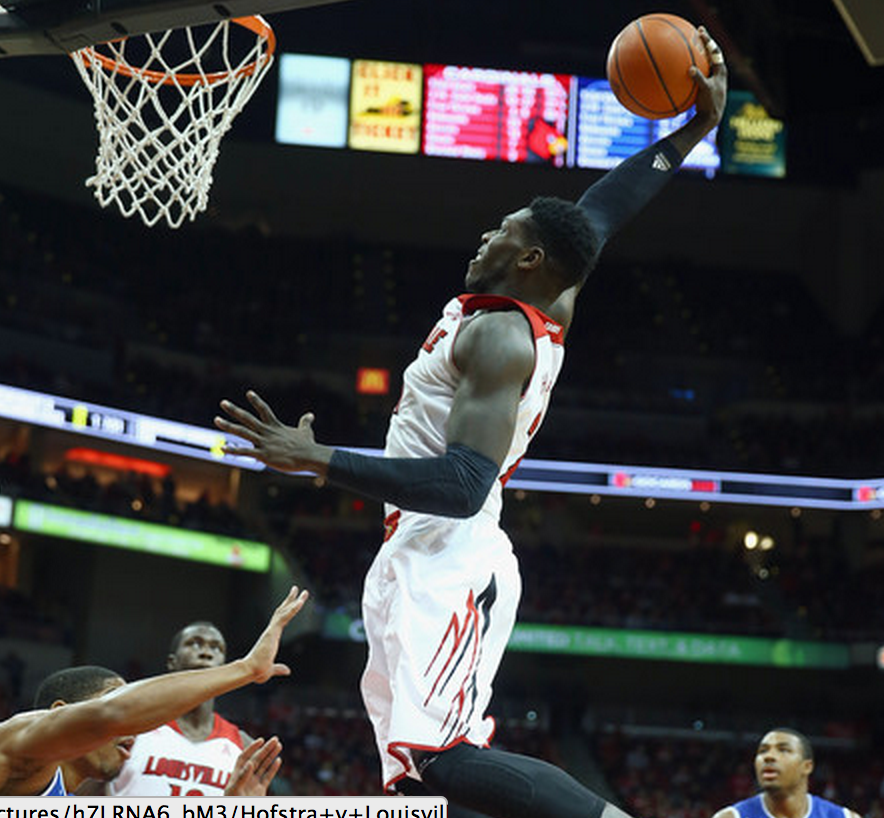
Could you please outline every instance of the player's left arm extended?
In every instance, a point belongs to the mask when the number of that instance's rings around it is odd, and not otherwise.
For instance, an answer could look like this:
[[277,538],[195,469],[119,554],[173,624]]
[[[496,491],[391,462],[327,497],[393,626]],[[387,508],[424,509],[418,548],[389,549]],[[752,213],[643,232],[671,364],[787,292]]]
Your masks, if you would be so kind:
[[252,683],[262,683],[275,676],[289,675],[289,667],[275,660],[283,629],[301,609],[307,600],[307,594],[294,586],[272,615],[268,624],[251,649],[244,657],[216,667],[179,671],[145,679],[125,685],[104,696],[48,709],[25,712],[0,724],[0,756],[16,759],[20,763],[50,764],[77,757],[93,750],[113,738],[145,732],[177,717],[207,700]]
[[297,427],[283,425],[264,401],[254,392],[246,393],[256,415],[225,400],[220,405],[233,421],[217,416],[214,423],[220,430],[248,440],[251,446],[224,446],[225,453],[251,457],[281,471],[311,471],[325,477],[332,483],[378,501],[390,503],[402,509],[451,517],[470,517],[477,513],[484,503],[510,447],[521,391],[534,365],[534,348],[526,321],[519,312],[502,312],[479,316],[460,331],[454,357],[462,375],[447,423],[447,452],[437,457],[395,458],[366,456],[315,443],[312,430],[313,414],[303,414]]

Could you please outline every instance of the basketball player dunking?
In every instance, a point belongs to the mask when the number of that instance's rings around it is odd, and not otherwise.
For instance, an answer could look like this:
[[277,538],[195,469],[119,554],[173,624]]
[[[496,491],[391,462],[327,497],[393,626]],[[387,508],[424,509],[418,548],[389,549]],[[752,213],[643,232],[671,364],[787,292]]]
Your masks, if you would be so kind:
[[535,759],[490,748],[494,720],[485,716],[495,676],[515,619],[522,584],[510,542],[499,526],[503,486],[525,452],[544,415],[562,363],[564,343],[579,292],[606,242],[668,183],[688,153],[721,120],[726,96],[726,71],[722,54],[704,30],[700,32],[713,69],[709,79],[694,71],[698,92],[695,115],[677,131],[604,175],[576,203],[542,197],[505,217],[498,228],[486,232],[465,277],[468,294],[452,299],[404,375],[403,393],[391,420],[384,457],[366,457],[315,443],[308,412],[295,428],[283,425],[259,395],[247,393],[253,412],[223,400],[221,406],[229,417],[214,420],[220,430],[244,438],[251,446],[227,446],[228,453],[253,457],[281,471],[313,471],[338,485],[387,503],[386,538],[364,582],[363,613],[370,654],[361,684],[364,701],[374,727],[387,791],[413,792],[416,782],[449,799],[451,815],[464,815],[457,806],[500,818],[613,818],[624,814],[556,767]]

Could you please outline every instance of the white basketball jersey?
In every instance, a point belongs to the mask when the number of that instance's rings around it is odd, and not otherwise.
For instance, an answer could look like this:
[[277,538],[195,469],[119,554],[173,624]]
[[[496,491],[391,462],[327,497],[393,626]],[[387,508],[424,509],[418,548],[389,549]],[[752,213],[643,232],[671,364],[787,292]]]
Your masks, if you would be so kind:
[[535,344],[535,365],[531,379],[521,398],[511,447],[501,467],[500,475],[481,509],[499,518],[502,505],[502,488],[524,455],[547,410],[552,390],[561,368],[564,356],[563,328],[534,307],[503,296],[489,295],[461,295],[451,300],[444,308],[442,317],[422,345],[417,357],[404,372],[402,394],[391,420],[386,441],[385,455],[389,457],[430,457],[444,455],[446,448],[446,423],[461,375],[454,362],[453,350],[459,329],[468,317],[480,311],[520,310],[531,323]]
[[402,396],[391,420],[385,454],[391,457],[437,457],[446,451],[446,425],[461,375],[454,362],[453,350],[459,329],[479,311],[519,310],[527,317],[534,335],[535,366],[519,404],[513,439],[494,486],[479,513],[469,518],[451,518],[387,508],[385,540],[365,578],[362,609],[369,656],[360,686],[381,756],[384,787],[390,792],[405,774],[419,779],[410,751],[444,749],[462,741],[478,746],[488,746],[494,731],[494,719],[487,714],[494,679],[514,624],[522,584],[510,541],[499,525],[503,486],[517,466],[544,415],[563,360],[562,328],[531,306],[501,296],[465,295],[451,300],[413,362],[405,371]]
[[118,777],[108,784],[108,794],[122,796],[222,796],[243,744],[239,728],[215,713],[213,731],[204,741],[193,742],[184,736],[174,721],[137,736],[131,755]]

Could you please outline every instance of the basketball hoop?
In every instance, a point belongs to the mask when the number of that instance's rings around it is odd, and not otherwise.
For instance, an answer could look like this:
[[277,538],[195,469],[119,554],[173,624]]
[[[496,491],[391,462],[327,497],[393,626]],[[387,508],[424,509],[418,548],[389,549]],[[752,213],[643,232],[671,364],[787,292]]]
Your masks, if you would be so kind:
[[173,229],[205,210],[221,139],[252,95],[271,66],[276,44],[274,32],[263,18],[254,16],[222,21],[205,26],[141,35],[82,49],[70,54],[93,97],[99,140],[95,174],[87,180],[102,207],[115,202],[124,216],[139,215],[148,227],[164,218]]

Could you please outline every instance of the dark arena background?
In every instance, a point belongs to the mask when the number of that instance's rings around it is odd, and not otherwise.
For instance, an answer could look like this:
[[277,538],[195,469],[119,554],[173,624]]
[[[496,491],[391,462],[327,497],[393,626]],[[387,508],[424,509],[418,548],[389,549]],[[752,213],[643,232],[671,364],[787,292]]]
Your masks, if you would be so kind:
[[[553,760],[637,816],[701,818],[753,791],[753,747],[766,728],[786,724],[809,735],[817,754],[812,790],[872,818],[884,816],[884,214],[884,55],[875,51],[881,11],[824,0],[670,0],[668,4],[402,0],[348,0],[266,15],[278,38],[277,63],[222,141],[207,211],[176,231],[100,208],[84,183],[94,170],[97,137],[90,96],[66,55],[0,57],[0,717],[28,707],[39,678],[65,664],[104,663],[131,679],[162,672],[170,635],[189,620],[211,619],[227,634],[232,656],[244,650],[284,589],[294,581],[312,590],[314,600],[283,649],[294,676],[221,699],[217,707],[255,735],[279,734],[286,748],[276,792],[297,795],[379,793],[377,755],[357,691],[364,655],[359,606],[362,577],[382,535],[382,508],[304,478],[259,471],[221,457],[212,424],[219,400],[255,387],[292,423],[309,408],[320,441],[378,450],[404,367],[461,281],[483,231],[539,193],[575,198],[647,131],[595,94],[611,39],[634,16],[666,10],[707,26],[726,52],[732,99],[715,143],[611,244],[584,291],[552,410],[506,495],[504,522],[519,554],[525,586],[517,629],[495,690],[496,744]],[[553,76],[564,108],[542,116],[558,128],[562,152],[541,156],[520,135],[534,109],[514,99],[541,76]],[[375,80],[376,107],[348,94],[359,78]],[[485,110],[484,82],[502,83],[493,114]],[[329,58],[300,75],[288,55]],[[443,91],[447,65],[471,100]]]

